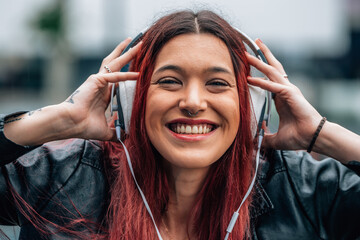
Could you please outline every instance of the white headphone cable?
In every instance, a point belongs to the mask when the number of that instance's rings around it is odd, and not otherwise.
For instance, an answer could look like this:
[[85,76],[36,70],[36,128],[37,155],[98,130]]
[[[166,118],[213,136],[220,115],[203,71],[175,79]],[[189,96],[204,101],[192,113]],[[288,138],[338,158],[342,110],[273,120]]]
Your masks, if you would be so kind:
[[[225,240],[227,240],[229,236],[232,231],[235,224],[239,215],[239,210],[240,212],[241,207],[250,194],[254,186],[255,181],[256,179],[258,168],[260,160],[260,150],[263,138],[264,132],[263,128],[262,130],[261,128],[258,141],[258,148],[256,156],[256,166],[254,175],[251,183],[238,209],[234,213],[227,228],[227,233],[224,239]],[[121,133],[120,126],[116,126],[116,132],[118,140],[119,140],[123,147],[125,151],[126,156],[128,165],[131,172],[132,176],[139,191],[145,206],[151,218],[156,230],[159,240],[162,240],[162,238],[159,230],[157,226],[154,218],[152,213],[145,196],[140,187],[136,179],[133,169],[130,156],[127,149],[125,145],[121,140]]]
[[159,230],[157,226],[154,218],[147,201],[144,194],[141,189],[136,179],[133,169],[131,161],[130,156],[126,147],[124,143],[121,141],[120,134],[116,136],[118,136],[118,139],[122,145],[125,151],[126,156],[128,164],[129,167],[133,178],[137,187],[139,191],[145,206],[151,218],[156,230],[159,240],[162,240],[162,238]]
[[261,128],[258,140],[258,148],[256,156],[256,165],[254,175],[251,183],[238,209],[234,213],[230,221],[226,231],[227,231],[226,235],[224,239],[225,240],[227,240],[229,236],[232,231],[235,224],[239,215],[239,212],[241,207],[245,201],[249,196],[252,190],[253,189],[257,174],[259,164],[260,160],[260,150],[264,134],[264,130],[262,129]]

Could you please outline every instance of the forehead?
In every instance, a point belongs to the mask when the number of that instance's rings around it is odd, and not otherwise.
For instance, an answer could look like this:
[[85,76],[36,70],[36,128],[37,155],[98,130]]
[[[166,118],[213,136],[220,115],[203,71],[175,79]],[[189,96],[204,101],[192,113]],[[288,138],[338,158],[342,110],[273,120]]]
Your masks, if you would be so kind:
[[155,70],[163,65],[174,64],[189,70],[195,70],[200,68],[217,67],[227,68],[232,74],[234,71],[233,66],[228,48],[222,40],[211,34],[204,33],[198,34],[194,34],[183,34],[173,38],[166,43],[160,51],[156,59],[155,66]]

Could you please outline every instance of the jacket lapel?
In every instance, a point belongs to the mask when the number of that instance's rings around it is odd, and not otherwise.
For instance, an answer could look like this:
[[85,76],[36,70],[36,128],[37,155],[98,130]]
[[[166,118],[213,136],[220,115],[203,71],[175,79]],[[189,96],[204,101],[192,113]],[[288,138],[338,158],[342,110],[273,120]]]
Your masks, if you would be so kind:
[[250,209],[250,217],[252,220],[268,212],[273,209],[274,209],[274,206],[266,192],[259,181],[256,181],[256,183],[254,189],[254,193]]

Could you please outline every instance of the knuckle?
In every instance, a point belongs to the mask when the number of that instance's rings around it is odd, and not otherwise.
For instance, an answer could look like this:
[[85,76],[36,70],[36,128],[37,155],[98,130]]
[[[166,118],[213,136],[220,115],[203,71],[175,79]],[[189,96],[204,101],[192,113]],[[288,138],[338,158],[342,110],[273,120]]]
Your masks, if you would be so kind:
[[301,93],[301,91],[297,86],[293,85],[294,87],[294,91],[298,93]]
[[286,74],[284,69],[282,65],[281,64],[278,64],[278,66],[277,64],[275,68],[283,75],[284,74]]
[[90,81],[95,81],[98,77],[98,75],[96,74],[91,74],[88,79]]
[[262,49],[263,53],[266,55],[268,55],[270,52],[270,50],[266,47]]
[[274,66],[276,66],[278,68],[282,68],[283,67],[281,63],[276,59],[274,59]]
[[105,57],[102,62],[102,65],[108,64],[110,61],[109,57]]
[[130,59],[131,59],[132,55],[132,51],[131,50],[127,52],[123,55],[123,59],[127,59],[125,60]]
[[273,66],[268,65],[268,66],[265,70],[267,74],[273,75],[273,74],[276,70],[277,69]]

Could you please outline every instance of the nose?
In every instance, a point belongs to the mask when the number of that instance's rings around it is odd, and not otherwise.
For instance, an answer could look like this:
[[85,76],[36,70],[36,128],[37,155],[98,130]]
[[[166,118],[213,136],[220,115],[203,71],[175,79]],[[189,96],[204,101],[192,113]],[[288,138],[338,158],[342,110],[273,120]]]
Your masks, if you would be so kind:
[[199,84],[193,83],[195,84],[190,84],[185,87],[182,98],[181,98],[179,103],[179,107],[181,111],[187,113],[186,115],[191,116],[195,114],[194,116],[206,110],[207,106],[206,97],[205,98],[205,93],[202,88]]

